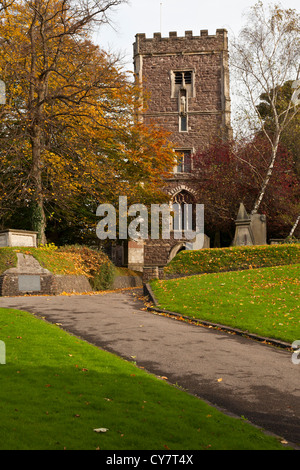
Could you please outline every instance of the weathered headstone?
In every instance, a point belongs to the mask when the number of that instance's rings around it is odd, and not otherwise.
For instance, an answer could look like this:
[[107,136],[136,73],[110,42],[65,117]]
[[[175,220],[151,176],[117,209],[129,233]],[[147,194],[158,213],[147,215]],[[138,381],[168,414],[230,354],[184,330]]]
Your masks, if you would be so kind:
[[251,217],[251,229],[253,234],[254,240],[254,244],[257,245],[263,245],[267,244],[267,233],[266,220],[266,216],[263,214],[253,214]]
[[247,213],[243,203],[241,203],[239,209],[236,221],[236,227],[235,236],[233,242],[233,246],[248,246],[254,245],[254,240],[251,228],[251,219]]
[[239,209],[236,221],[236,229],[234,239],[232,245],[237,246],[263,245],[267,244],[266,216],[262,214],[254,214],[249,216],[245,208],[243,203],[241,203]]

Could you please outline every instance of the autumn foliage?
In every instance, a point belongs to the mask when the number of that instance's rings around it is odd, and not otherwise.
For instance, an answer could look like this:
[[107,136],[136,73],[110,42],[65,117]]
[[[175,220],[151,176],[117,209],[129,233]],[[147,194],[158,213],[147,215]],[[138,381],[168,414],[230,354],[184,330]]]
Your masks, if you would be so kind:
[[2,108],[0,130],[0,215],[3,225],[13,225],[19,228],[38,230],[41,242],[46,243],[45,233],[51,234],[51,227],[56,232],[59,225],[83,233],[93,230],[95,222],[93,217],[98,204],[116,201],[118,195],[127,195],[133,201],[143,202],[159,193],[162,179],[173,165],[173,154],[168,146],[166,135],[163,130],[152,127],[145,127],[135,119],[136,109],[140,92],[129,75],[122,71],[117,58],[103,50],[91,40],[92,20],[106,18],[108,6],[121,1],[92,2],[96,10],[94,14],[89,3],[77,3],[70,0],[18,0],[13,2],[1,12],[0,31],[1,43],[0,54],[0,75],[6,84],[7,102]]
[[[220,231],[222,235],[224,244],[230,244],[233,238],[235,227],[235,222],[240,203],[243,202],[248,213],[250,214],[269,164],[269,152],[268,143],[265,138],[256,137],[255,139],[245,142],[217,142],[207,150],[196,155],[194,160],[195,174],[195,181],[200,193],[201,201],[205,206],[205,222],[206,232],[213,238],[216,231]],[[272,176],[260,208],[260,213],[265,214],[267,218],[268,238],[286,238],[295,219],[299,212],[300,206],[299,196],[300,192],[300,182],[296,174],[292,156],[280,145]]]

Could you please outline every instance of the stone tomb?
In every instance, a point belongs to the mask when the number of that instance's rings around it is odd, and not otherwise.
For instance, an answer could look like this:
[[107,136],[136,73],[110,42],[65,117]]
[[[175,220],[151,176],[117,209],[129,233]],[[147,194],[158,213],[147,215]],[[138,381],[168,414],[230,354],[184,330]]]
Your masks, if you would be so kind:
[[12,229],[8,229],[6,230],[0,231],[0,247],[37,247],[37,232]]

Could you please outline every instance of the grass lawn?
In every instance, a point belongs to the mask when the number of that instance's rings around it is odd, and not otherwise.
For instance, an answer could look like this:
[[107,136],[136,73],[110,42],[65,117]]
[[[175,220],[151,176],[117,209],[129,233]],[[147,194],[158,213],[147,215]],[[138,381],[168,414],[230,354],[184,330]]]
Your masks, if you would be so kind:
[[14,249],[12,248],[0,248],[0,274],[1,274],[8,269],[16,267],[17,263],[17,257]]
[[300,264],[300,243],[296,244],[292,244],[251,246],[244,246],[221,248],[213,248],[197,250],[184,250],[178,253],[164,269],[164,272],[168,275],[184,274],[187,275],[207,273],[215,273],[258,268],[296,264]]
[[17,266],[17,258],[16,253],[21,252],[33,255],[40,263],[40,264],[56,274],[77,274],[76,267],[74,261],[74,257],[70,256],[66,256],[66,253],[61,253],[57,251],[38,248],[28,247],[5,247],[0,249],[0,273],[2,273],[7,269]]
[[300,264],[295,265],[282,266],[231,272],[205,274],[164,281],[156,280],[151,282],[151,287],[158,301],[161,308],[199,319],[229,326],[260,335],[266,337],[277,339],[291,343],[300,339]]
[[[133,364],[95,347],[63,331],[56,325],[52,325],[26,312],[0,308],[0,340],[6,343],[6,364],[0,365],[0,450],[53,450],[57,449],[78,450],[143,450],[254,449],[285,449],[275,437],[267,436],[258,429],[251,426],[247,421],[226,416],[198,399],[170,385],[165,381],[147,373]],[[95,428],[106,428],[107,432],[97,433]]]

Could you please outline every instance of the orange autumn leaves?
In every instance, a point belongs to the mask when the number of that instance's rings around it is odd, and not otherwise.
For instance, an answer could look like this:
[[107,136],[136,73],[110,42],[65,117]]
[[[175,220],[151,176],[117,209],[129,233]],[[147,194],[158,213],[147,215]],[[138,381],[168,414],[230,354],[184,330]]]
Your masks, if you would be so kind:
[[140,90],[133,84],[131,76],[123,71],[117,58],[93,44],[89,30],[88,10],[82,13],[72,11],[68,1],[38,0],[34,3],[18,0],[1,12],[0,33],[2,44],[0,55],[0,73],[7,86],[7,105],[2,108],[0,136],[1,136],[0,215],[8,220],[17,208],[29,208],[33,204],[37,204],[44,220],[42,230],[46,231],[49,220],[67,220],[69,224],[76,224],[79,210],[84,206],[85,214],[80,213],[80,220],[86,217],[91,227],[91,216],[95,214],[95,205],[104,202],[114,202],[117,195],[130,195],[133,201],[145,202],[154,198],[161,189],[163,178],[172,168],[174,156],[168,145],[166,133],[154,126],[146,127],[135,119],[137,104],[141,105]]

